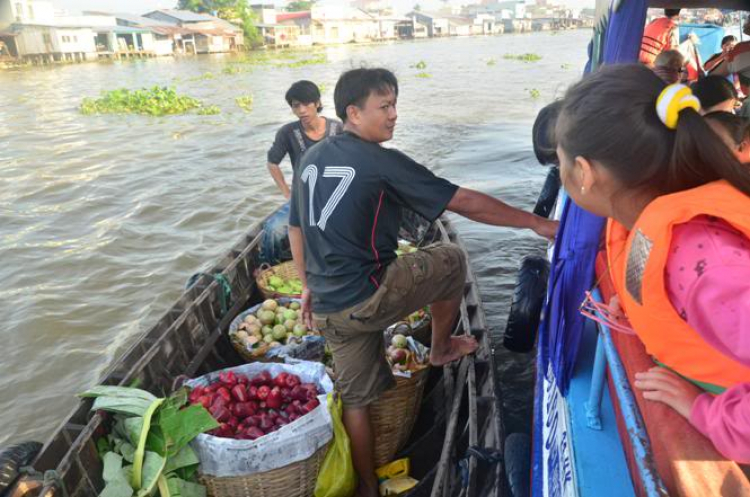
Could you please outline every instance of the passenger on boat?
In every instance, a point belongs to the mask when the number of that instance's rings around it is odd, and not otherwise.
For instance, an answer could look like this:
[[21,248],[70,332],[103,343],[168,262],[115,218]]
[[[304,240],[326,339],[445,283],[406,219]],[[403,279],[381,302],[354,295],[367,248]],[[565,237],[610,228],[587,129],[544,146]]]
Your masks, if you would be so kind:
[[750,120],[744,118],[729,112],[718,111],[709,113],[704,116],[709,125],[729,147],[737,159],[744,164],[750,164]]
[[704,63],[704,69],[709,72],[713,70],[715,67],[724,62],[727,55],[737,44],[737,38],[732,35],[726,35],[721,42],[721,52],[713,55]]
[[684,56],[677,50],[668,50],[659,54],[655,60],[653,70],[662,80],[669,84],[684,81],[686,75],[685,60]]
[[380,146],[393,137],[397,116],[398,81],[387,69],[363,68],[348,71],[340,77],[333,94],[337,113],[344,123],[344,132],[309,149],[293,179],[289,235],[296,265],[303,281],[302,314],[323,332],[332,353],[337,377],[336,384],[344,405],[343,421],[351,439],[352,459],[359,478],[358,495],[378,496],[374,464],[374,442],[368,406],[395,383],[385,356],[383,329],[426,305],[431,305],[433,323],[430,362],[438,367],[474,352],[478,345],[473,336],[451,337],[463,294],[467,262],[462,248],[451,244],[435,244],[397,258],[395,252],[403,208],[408,208],[434,222],[446,209],[483,223],[529,229],[552,240],[558,223],[509,206],[491,196],[450,183],[399,151]]
[[267,167],[275,183],[286,199],[290,199],[290,190],[284,175],[279,165],[288,153],[294,171],[296,171],[299,161],[306,150],[327,137],[341,133],[342,125],[338,120],[324,117],[319,114],[323,109],[319,88],[311,81],[302,80],[293,83],[286,93],[285,98],[292,111],[298,120],[282,126],[277,132],[273,143],[267,154]]
[[656,58],[662,51],[677,49],[679,46],[679,31],[678,22],[681,9],[664,9],[664,16],[654,20],[645,27],[641,45],[641,49],[639,57],[640,62],[652,68]]
[[699,99],[701,108],[701,113],[705,114],[716,111],[734,112],[741,104],[734,86],[725,77],[712,75],[704,78],[691,85],[692,93]]
[[659,366],[637,374],[635,386],[644,391],[644,398],[667,404],[689,420],[724,456],[743,463],[750,463],[750,196],[750,170],[741,164],[698,114],[699,102],[685,85],[667,85],[641,65],[608,66],[573,86],[566,95],[556,131],[563,184],[575,203],[592,213],[610,218],[607,233],[608,271],[630,324]]

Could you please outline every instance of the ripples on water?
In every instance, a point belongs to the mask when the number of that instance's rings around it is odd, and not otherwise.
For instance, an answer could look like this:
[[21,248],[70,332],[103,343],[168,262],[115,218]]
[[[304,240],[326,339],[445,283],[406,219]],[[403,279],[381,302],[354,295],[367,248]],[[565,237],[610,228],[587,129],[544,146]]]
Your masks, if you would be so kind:
[[[265,169],[265,153],[278,127],[293,118],[282,96],[288,86],[300,78],[326,84],[324,114],[333,116],[332,91],[340,71],[365,63],[393,68],[400,80],[399,124],[392,144],[457,183],[495,195],[514,205],[531,208],[546,172],[534,162],[530,141],[530,127],[536,112],[576,79],[583,64],[588,31],[438,40],[366,46],[345,46],[325,48],[331,63],[297,68],[256,67],[249,73],[222,75],[231,55],[63,66],[0,72],[0,261],[0,334],[3,356],[0,362],[0,443],[47,438],[75,404],[74,394],[93,384],[110,363],[160,316],[180,294],[186,279],[221,255],[243,232],[274,209],[281,200]],[[523,254],[541,252],[542,244],[529,233],[492,228],[459,219],[459,227],[472,257],[493,332],[502,333],[517,266]],[[152,86],[175,85],[179,91],[221,107],[222,115],[153,118],[138,116],[81,116],[76,109],[82,98],[110,89]],[[511,430],[527,429],[532,358],[500,350],[498,354]],[[503,60],[503,53],[536,52],[544,58],[533,64]],[[235,97],[253,94],[254,110],[247,115],[234,104]],[[423,59],[432,78],[416,78],[413,65]],[[216,75],[215,79],[194,80],[208,71]],[[538,89],[542,97],[533,100],[529,90]]]

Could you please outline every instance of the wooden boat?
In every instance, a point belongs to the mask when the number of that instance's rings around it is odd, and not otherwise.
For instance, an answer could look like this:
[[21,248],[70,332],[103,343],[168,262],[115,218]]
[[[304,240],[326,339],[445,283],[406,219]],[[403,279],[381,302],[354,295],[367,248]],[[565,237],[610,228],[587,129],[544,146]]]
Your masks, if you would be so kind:
[[[750,496],[747,469],[721,456],[709,441],[673,410],[661,404],[647,401],[632,386],[634,372],[647,370],[654,365],[637,336],[614,332],[603,324],[588,321],[583,328],[570,382],[566,389],[561,388],[547,349],[549,337],[542,331],[538,342],[537,381],[535,396],[534,442],[532,468],[532,496],[709,496]],[[592,65],[594,69],[605,60],[623,62],[622,53],[637,56],[647,8],[718,8],[750,11],[750,2],[743,0],[598,0],[592,44]],[[564,261],[554,260],[552,265],[569,264],[576,268],[578,283],[588,268],[593,273],[599,238],[594,238],[586,249],[580,239],[570,243],[576,247]],[[572,213],[564,223],[563,230],[569,230],[572,239],[582,232],[598,233],[597,220]],[[601,281],[596,297],[602,302],[608,302],[613,290],[607,283],[606,265],[599,261],[595,278],[583,283],[587,291],[595,281]],[[569,284],[561,292],[564,299],[578,303],[583,302],[583,295]],[[565,210],[562,206],[567,200],[561,195],[558,215]],[[563,322],[570,323],[572,317],[564,312]],[[569,331],[566,324],[559,328],[563,334]],[[558,240],[567,235],[560,231]],[[551,280],[551,285],[558,285],[559,281]]]
[[[503,439],[502,406],[499,387],[496,381],[492,338],[488,331],[475,277],[469,268],[465,284],[465,292],[455,333],[470,333],[476,335],[481,345],[476,355],[444,367],[431,369],[420,413],[409,441],[399,456],[411,458],[412,475],[421,482],[407,495],[432,497],[453,495],[498,497],[504,495],[505,484],[501,453]],[[262,299],[256,288],[255,277],[264,225],[260,223],[252,228],[207,273],[202,273],[166,313],[105,373],[100,383],[110,385],[135,385],[160,395],[172,392],[175,379],[183,375],[194,377],[215,370],[244,363],[227,339],[226,332],[231,321],[241,312]],[[102,418],[90,413],[91,401],[83,400],[65,420],[31,463],[36,473],[23,476],[7,494],[14,496],[58,496],[81,497],[98,495],[103,488],[102,463],[97,454],[95,439],[101,432]],[[426,242],[449,241],[464,246],[449,220],[442,218],[427,229]]]

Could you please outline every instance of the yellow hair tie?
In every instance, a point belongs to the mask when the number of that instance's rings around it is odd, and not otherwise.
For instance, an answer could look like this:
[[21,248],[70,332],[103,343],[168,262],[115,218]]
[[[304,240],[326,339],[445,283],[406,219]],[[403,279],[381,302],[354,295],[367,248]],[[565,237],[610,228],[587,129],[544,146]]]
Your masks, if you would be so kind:
[[661,121],[670,129],[676,129],[680,112],[684,109],[691,108],[697,112],[700,111],[700,101],[694,96],[690,87],[679,83],[667,86],[661,93],[658,98],[656,104],[656,111]]

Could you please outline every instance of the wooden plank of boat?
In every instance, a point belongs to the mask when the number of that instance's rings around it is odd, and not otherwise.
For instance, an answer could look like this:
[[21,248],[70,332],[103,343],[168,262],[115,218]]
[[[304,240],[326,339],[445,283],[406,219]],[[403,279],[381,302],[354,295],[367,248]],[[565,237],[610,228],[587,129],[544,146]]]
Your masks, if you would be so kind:
[[[687,420],[665,404],[648,401],[641,394],[636,394],[635,398],[646,425],[658,471],[666,486],[670,495],[691,496],[719,495],[724,496],[750,496],[750,483],[740,467],[735,462],[728,460],[719,454],[708,439],[697,431]],[[632,386],[636,372],[645,371],[654,366],[653,359],[646,353],[645,348],[637,336],[614,332],[612,336]],[[606,303],[615,294],[607,269],[606,257],[600,255],[597,260],[597,274],[601,279],[600,288]],[[627,435],[620,424],[619,429],[631,468],[635,467],[632,452],[628,450]],[[636,476],[639,472],[631,470],[636,487],[643,496],[645,492]]]
[[[421,481],[408,495],[467,495],[504,496],[505,483],[502,461],[479,462],[470,456],[465,465],[469,473],[464,477],[459,476],[456,468],[467,447],[476,447],[501,455],[504,437],[498,384],[496,384],[492,340],[487,327],[475,277],[469,267],[456,333],[472,333],[478,336],[480,345],[475,357],[463,359],[459,364],[431,370],[420,415],[410,441],[397,457],[410,456],[413,462],[413,475]],[[198,279],[157,322],[112,365],[102,380],[102,384],[127,385],[134,382],[156,394],[165,395],[172,391],[175,378],[185,375],[194,376],[244,363],[227,339],[222,339],[231,320],[243,310],[262,299],[256,288],[254,276],[257,266],[262,229],[260,224],[255,226],[215,265]],[[97,495],[103,488],[100,462],[94,440],[103,433],[104,421],[98,414],[90,415],[91,400],[81,401],[46,444],[32,465],[38,472],[54,471],[55,481],[44,481],[39,477],[27,476],[16,489],[15,497],[40,495],[50,497],[60,493],[72,497]],[[449,221],[437,221],[427,239],[457,243],[463,249],[462,243]],[[228,283],[231,293],[225,296],[217,274]]]

